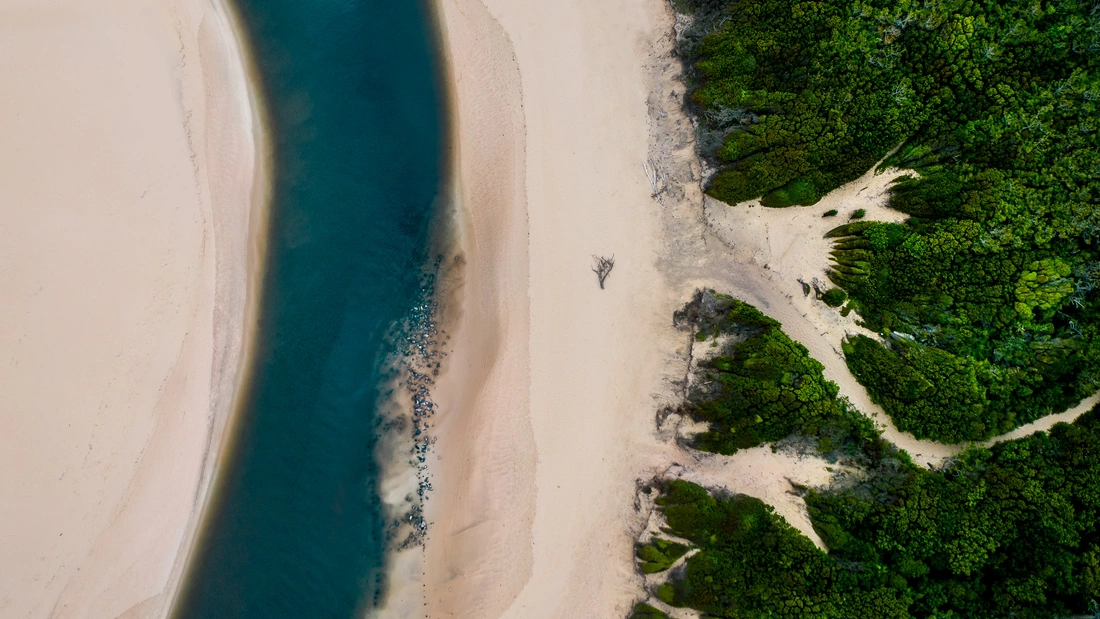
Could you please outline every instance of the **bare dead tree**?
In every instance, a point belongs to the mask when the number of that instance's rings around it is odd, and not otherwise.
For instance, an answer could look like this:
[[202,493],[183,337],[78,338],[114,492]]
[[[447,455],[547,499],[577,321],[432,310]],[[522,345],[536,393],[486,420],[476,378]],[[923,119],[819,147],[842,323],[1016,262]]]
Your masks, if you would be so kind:
[[601,256],[597,256],[593,255],[594,264],[592,269],[597,275],[599,280],[600,288],[604,290],[604,284],[606,279],[614,266],[614,255],[609,258]]

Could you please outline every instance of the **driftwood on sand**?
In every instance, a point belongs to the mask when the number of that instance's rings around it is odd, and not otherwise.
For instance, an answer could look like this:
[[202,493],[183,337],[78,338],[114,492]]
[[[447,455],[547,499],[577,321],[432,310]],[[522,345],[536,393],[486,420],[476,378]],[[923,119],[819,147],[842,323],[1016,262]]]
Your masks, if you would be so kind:
[[609,258],[601,256],[597,256],[593,255],[594,264],[592,269],[598,276],[600,288],[604,289],[605,281],[614,266],[614,255]]

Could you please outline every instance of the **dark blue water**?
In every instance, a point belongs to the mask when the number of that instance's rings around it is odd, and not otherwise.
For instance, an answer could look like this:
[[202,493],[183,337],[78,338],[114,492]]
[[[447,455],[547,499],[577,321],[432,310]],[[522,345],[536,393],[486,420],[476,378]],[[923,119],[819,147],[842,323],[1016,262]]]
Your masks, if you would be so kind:
[[442,113],[434,35],[425,6],[415,0],[238,0],[237,4],[258,65],[274,149],[273,194],[268,251],[253,376],[233,439],[233,456],[222,469],[174,614],[178,618],[349,618],[374,598],[385,547],[383,516],[376,493],[377,468],[373,456],[378,390],[387,331],[419,301],[432,208],[441,179]]

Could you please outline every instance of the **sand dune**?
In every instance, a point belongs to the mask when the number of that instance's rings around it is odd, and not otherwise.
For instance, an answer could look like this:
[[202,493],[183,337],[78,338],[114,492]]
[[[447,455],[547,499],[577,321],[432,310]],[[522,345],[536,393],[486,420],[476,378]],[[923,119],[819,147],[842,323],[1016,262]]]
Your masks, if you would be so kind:
[[163,615],[182,565],[241,370],[249,280],[250,226],[258,228],[264,187],[258,180],[257,143],[241,48],[225,7],[209,0],[105,0],[101,2],[4,0],[0,5],[0,167],[4,172],[0,193],[0,283],[5,302],[0,308],[0,409],[0,489],[0,617],[143,617]]

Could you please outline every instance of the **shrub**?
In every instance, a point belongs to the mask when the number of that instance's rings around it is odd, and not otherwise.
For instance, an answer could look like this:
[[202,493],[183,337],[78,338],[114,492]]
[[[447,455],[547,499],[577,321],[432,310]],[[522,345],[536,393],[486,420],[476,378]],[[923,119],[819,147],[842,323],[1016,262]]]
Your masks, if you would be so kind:
[[866,215],[866,210],[861,208],[856,210],[850,215],[849,220],[858,220],[864,218]]
[[648,574],[667,570],[673,563],[687,552],[688,548],[681,544],[658,538],[654,538],[649,544],[637,546],[636,552],[642,572]]
[[661,601],[671,605],[675,599],[675,591],[673,585],[670,583],[664,583],[657,588],[656,595]]
[[[990,392],[1004,392],[1009,385],[995,385],[998,375],[985,364],[963,357],[958,357],[940,350],[902,341],[895,342],[889,347],[863,335],[857,335],[843,345],[847,363],[854,376],[866,387],[871,398],[889,414],[899,429],[911,432],[918,438],[950,443],[983,440],[1012,428],[1014,399],[1005,400],[988,398]],[[1012,377],[1007,375],[1000,378],[1009,382]]]
[[837,215],[838,211],[835,209],[831,209],[823,213],[822,217],[833,217]]
[[684,411],[695,419],[708,422],[708,430],[693,438],[694,448],[724,454],[781,440],[795,434],[817,437],[827,432],[835,433],[834,445],[843,450],[878,439],[872,423],[837,397],[838,386],[824,378],[822,365],[811,357],[805,347],[789,338],[782,330],[780,323],[764,315],[754,307],[725,295],[707,291],[696,298],[696,327],[702,331],[732,334],[731,342],[713,358],[700,364],[696,371],[701,375]]
[[798,179],[790,182],[782,188],[773,191],[762,198],[761,203],[764,207],[781,208],[796,205],[807,206],[816,203],[821,197],[814,187],[812,182],[802,179]]
[[824,303],[831,307],[840,307],[847,299],[847,293],[839,288],[832,288],[824,293],[821,298]]
[[638,603],[634,608],[629,618],[630,619],[670,619],[667,614],[645,603]]
[[862,232],[862,236],[869,241],[873,249],[877,251],[883,251],[895,248],[904,243],[909,235],[909,230],[903,225],[892,223],[874,223]]

